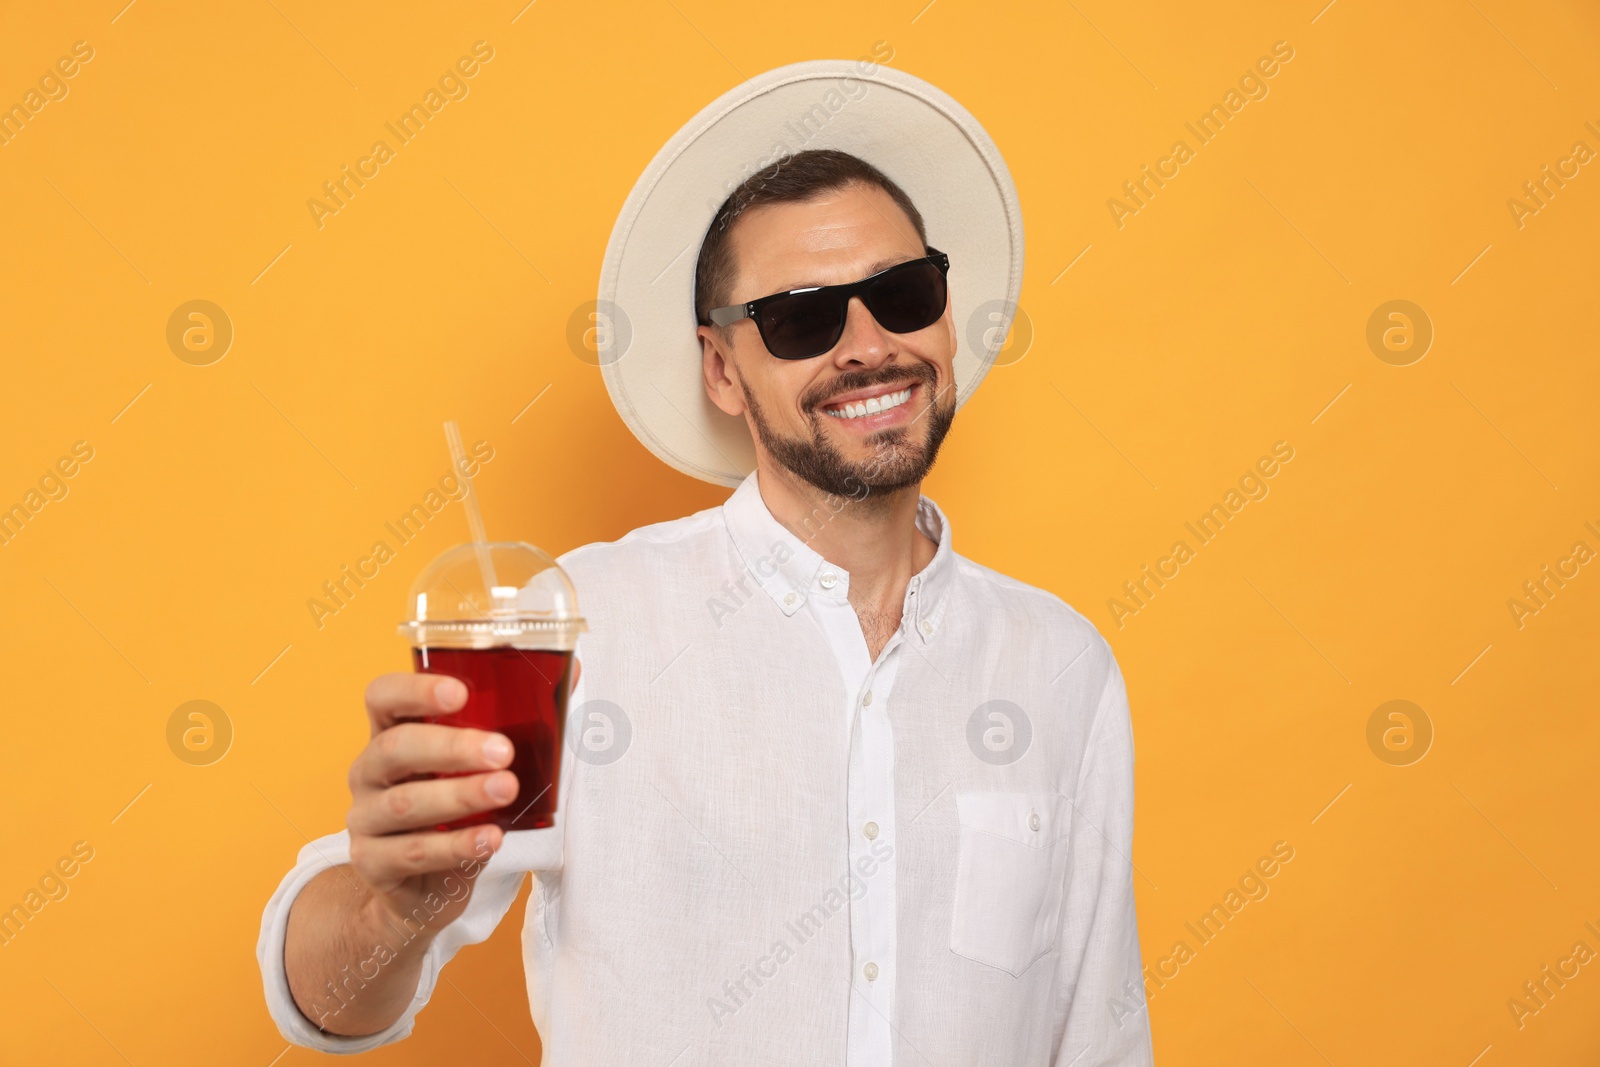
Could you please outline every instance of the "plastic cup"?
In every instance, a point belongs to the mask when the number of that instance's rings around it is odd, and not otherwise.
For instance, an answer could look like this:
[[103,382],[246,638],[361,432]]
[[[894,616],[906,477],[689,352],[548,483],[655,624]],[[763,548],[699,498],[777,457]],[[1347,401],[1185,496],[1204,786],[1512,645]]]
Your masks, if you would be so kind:
[[[442,831],[492,822],[507,831],[549,827],[554,824],[566,709],[572,681],[572,659],[578,633],[587,629],[570,578],[548,554],[525,542],[468,542],[440,554],[418,577],[407,598],[411,617],[398,628],[411,645],[416,671],[453,676],[465,684],[469,697],[457,712],[427,717],[426,722],[498,732],[509,738],[515,751],[510,767],[520,785],[517,797],[506,806],[437,825]],[[429,776],[454,777],[474,771]]]

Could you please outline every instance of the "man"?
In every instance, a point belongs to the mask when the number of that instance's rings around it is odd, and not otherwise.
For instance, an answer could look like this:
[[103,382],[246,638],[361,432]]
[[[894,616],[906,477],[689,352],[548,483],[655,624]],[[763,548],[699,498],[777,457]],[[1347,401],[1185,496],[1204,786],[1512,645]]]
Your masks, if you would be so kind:
[[[960,254],[938,251],[911,196],[871,162],[836,148],[811,148],[781,157],[735,187],[706,228],[692,282],[698,366],[637,360],[632,375],[692,375],[719,418],[745,424],[754,463],[726,504],[564,555],[587,615],[555,828],[505,833],[490,824],[441,834],[431,827],[471,812],[504,807],[520,794],[503,736],[413,720],[460,708],[466,693],[452,678],[385,674],[366,693],[374,738],[353,764],[348,830],[309,845],[268,906],[259,948],[270,1009],[289,1040],[334,1052],[356,1052],[405,1037],[453,953],[490,935],[531,871],[536,879],[522,936],[532,1011],[550,1064],[1149,1064],[1131,870],[1133,740],[1124,683],[1106,641],[1060,599],[956,555],[946,515],[919,491],[959,406],[984,369],[963,356],[950,277]],[[680,459],[696,439],[667,417],[618,404],[652,450]],[[588,752],[579,733],[593,717],[611,731],[604,755]],[[1014,281],[1020,262],[999,258],[992,282]],[[896,73],[874,91],[926,84]]]

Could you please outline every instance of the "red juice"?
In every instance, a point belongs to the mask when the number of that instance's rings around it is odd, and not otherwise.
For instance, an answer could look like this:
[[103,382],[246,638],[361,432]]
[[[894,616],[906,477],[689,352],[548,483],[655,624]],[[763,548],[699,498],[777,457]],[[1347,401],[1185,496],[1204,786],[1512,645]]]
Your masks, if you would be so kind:
[[[417,672],[454,676],[468,687],[467,703],[455,713],[426,717],[427,722],[499,732],[510,740],[515,751],[508,769],[515,773],[519,786],[518,796],[506,806],[437,825],[436,830],[450,830],[492,822],[507,831],[550,827],[554,824],[572,652],[505,647],[470,649],[434,647],[412,649]],[[476,772],[454,772],[435,777],[456,777]]]

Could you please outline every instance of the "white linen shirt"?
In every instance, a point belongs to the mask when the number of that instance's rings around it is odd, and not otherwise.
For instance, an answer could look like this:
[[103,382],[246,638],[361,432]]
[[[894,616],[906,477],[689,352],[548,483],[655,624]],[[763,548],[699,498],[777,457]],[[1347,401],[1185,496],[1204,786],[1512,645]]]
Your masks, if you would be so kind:
[[257,950],[270,1012],[287,1041],[333,1053],[361,1052],[406,1037],[453,954],[490,936],[531,872],[536,876],[521,934],[530,1006],[548,1065],[800,1064],[1087,1067],[1152,1063],[1132,882],[1133,745],[1124,681],[1108,645],[1090,623],[1057,597],[956,555],[944,512],[922,495],[916,524],[938,547],[931,562],[908,582],[900,625],[874,662],[848,597],[851,576],[805,543],[835,512],[821,507],[797,537],[771,516],[752,472],[724,504],[561,556],[590,625],[577,645],[583,672],[571,699],[554,827],[512,833],[476,878],[471,903],[428,947],[412,1004],[388,1029],[358,1039],[320,1032],[293,1004],[282,961],[287,917],[300,888],[329,865],[348,862],[347,830],[309,842],[266,906]]

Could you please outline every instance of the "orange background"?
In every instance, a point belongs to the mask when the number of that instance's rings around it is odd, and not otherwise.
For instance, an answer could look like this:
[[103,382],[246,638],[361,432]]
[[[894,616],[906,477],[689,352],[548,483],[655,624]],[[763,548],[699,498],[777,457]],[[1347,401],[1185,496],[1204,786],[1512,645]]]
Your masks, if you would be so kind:
[[[1010,163],[1026,218],[1028,349],[1011,351],[962,413],[926,491],[950,513],[959,552],[1063,596],[1103,629],[1123,663],[1136,728],[1138,905],[1147,964],[1185,939],[1196,953],[1148,1002],[1160,1064],[1581,1064],[1600,1056],[1600,962],[1592,962],[1519,1028],[1506,1002],[1600,926],[1594,778],[1600,567],[1590,563],[1520,629],[1506,602],[1600,526],[1594,342],[1600,165],[1590,163],[1520,228],[1506,202],[1581,141],[1600,151],[1599,15],[1582,2],[1230,5],[811,3],[798,10],[692,0],[627,4],[323,5],[294,0],[228,6],[114,0],[14,12],[0,41],[0,104],[19,100],[80,39],[95,55],[0,153],[6,255],[0,256],[0,506],[18,502],[80,440],[94,455],[0,552],[6,756],[0,907],[16,903],[80,840],[94,857],[0,954],[0,1061],[37,1063],[296,1064],[265,1013],[254,951],[263,904],[306,840],[342,826],[347,766],[367,736],[360,693],[371,675],[409,666],[395,627],[409,581],[436,552],[466,536],[459,507],[449,509],[319,630],[304,604],[448,470],[441,421],[496,450],[479,481],[490,531],[560,551],[720,502],[727,492],[672,473],[635,442],[612,411],[597,370],[567,346],[568,319],[594,292],[611,224],[636,175],[683,121],[746,76],[803,58],[862,58],[887,41],[893,66],[939,84],[984,122]],[[538,1061],[518,956],[520,903],[489,943],[463,951],[407,1042],[371,1055],[376,1063]],[[305,205],[479,39],[495,50],[469,87],[319,230]],[[1280,439],[1295,458],[1136,615],[1117,623],[1107,604]],[[190,366],[167,346],[168,316],[194,298],[223,307],[236,334],[220,362]],[[1394,298],[1422,307],[1436,334],[1424,359],[1395,367],[1367,347],[1368,316]],[[1419,705],[1435,734],[1420,762],[1391,766],[1367,746],[1368,717],[1392,698]],[[167,744],[173,709],[198,698],[222,707],[235,736],[220,762],[189,766]],[[1280,840],[1296,850],[1269,886],[1203,948],[1185,930]],[[1295,53],[1209,145],[1184,130],[1280,39]],[[1106,202],[1181,137],[1196,157],[1119,229]]]

